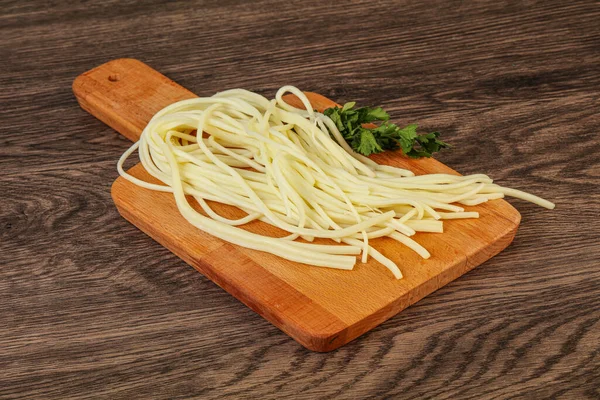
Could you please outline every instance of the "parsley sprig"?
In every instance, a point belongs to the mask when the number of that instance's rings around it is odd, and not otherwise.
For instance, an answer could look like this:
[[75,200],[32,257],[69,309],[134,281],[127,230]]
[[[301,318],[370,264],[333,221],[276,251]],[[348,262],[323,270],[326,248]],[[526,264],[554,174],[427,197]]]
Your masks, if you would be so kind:
[[[417,134],[417,124],[411,124],[401,128],[394,124],[389,122],[389,114],[380,107],[367,107],[355,108],[356,102],[350,102],[341,107],[326,108],[323,113],[333,121],[344,138],[356,152],[368,156],[373,153],[378,153],[388,150],[402,149],[403,153],[412,158],[429,157],[435,152],[451,146],[438,139],[440,132],[434,132],[423,134]],[[364,126],[364,124],[373,124],[380,123],[371,127]]]

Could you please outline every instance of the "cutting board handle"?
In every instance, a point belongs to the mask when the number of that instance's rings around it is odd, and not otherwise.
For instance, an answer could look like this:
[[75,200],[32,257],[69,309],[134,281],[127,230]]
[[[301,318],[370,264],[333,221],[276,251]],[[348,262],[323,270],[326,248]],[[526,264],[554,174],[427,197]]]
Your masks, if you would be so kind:
[[[123,58],[110,61],[78,76],[73,83],[73,91],[81,107],[132,141],[138,141],[142,131],[154,114],[163,108],[175,102],[196,97],[196,95],[139,60],[127,58]],[[320,111],[338,104],[320,94],[305,92],[314,108]],[[297,96],[287,95],[284,100],[297,107],[303,107]]]
[[169,104],[182,100],[197,97],[196,95],[168,78],[139,60],[124,58],[110,61],[78,76],[73,83],[73,91],[81,107],[132,141],[137,141],[143,129],[154,114]]

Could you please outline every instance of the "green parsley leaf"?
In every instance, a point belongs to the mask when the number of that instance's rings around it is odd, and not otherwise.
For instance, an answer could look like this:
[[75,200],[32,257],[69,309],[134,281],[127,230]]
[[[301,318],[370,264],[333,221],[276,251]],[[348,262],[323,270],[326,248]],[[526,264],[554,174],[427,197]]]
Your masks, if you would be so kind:
[[345,104],[342,109],[342,113],[343,112],[349,111],[348,110],[353,108],[356,104],[356,102],[349,102]]
[[[353,147],[357,147],[356,148],[358,152],[365,155],[369,155],[373,153],[378,153],[383,151],[383,150],[375,138],[372,131],[368,129],[361,128],[359,134],[354,137],[353,143]],[[356,146],[354,145],[356,141]]]
[[[388,150],[394,150],[401,148],[404,154],[412,158],[429,157],[434,153],[444,148],[449,148],[450,145],[438,139],[440,132],[434,132],[423,134],[417,134],[417,124],[411,124],[401,128],[394,124],[389,122],[389,114],[380,107],[369,107],[355,108],[356,102],[348,102],[342,108],[334,107],[323,110],[323,114],[327,116],[333,121],[345,140],[349,143],[353,150],[366,156]],[[380,124],[370,128],[364,127],[363,124],[378,123]]]

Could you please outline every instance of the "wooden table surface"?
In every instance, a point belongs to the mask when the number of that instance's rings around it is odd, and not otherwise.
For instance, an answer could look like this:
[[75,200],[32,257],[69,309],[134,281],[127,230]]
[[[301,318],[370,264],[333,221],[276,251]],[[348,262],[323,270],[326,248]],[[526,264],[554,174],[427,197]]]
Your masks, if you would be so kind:
[[[0,114],[2,119],[0,141],[0,398],[83,398],[330,399],[395,398],[413,399],[600,398],[600,6],[595,1],[365,2],[286,1],[242,2],[222,0],[200,3],[151,1],[142,5],[132,1],[72,2],[3,2],[0,20]],[[243,87],[272,97],[279,85],[292,84],[337,100],[384,106],[398,123],[420,122],[425,129],[438,129],[454,147],[437,158],[463,173],[484,172],[506,185],[542,195],[558,204],[554,212],[511,199],[524,218],[514,243],[501,254],[339,350],[323,354],[309,352],[121,218],[112,203],[108,188],[117,176],[116,161],[130,143],[78,107],[70,87],[76,75],[119,56],[138,58],[201,96],[228,88]]]

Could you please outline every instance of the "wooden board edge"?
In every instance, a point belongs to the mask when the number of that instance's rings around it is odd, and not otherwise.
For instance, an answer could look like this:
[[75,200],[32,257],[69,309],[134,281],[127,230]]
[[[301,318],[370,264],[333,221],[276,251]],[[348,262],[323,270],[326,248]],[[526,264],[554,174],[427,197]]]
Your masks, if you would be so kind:
[[509,202],[504,198],[492,200],[490,201],[502,202],[507,209],[503,212],[499,212],[496,210],[491,211],[498,216],[514,224],[518,228],[520,224],[522,217],[519,211]]

